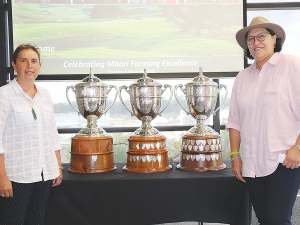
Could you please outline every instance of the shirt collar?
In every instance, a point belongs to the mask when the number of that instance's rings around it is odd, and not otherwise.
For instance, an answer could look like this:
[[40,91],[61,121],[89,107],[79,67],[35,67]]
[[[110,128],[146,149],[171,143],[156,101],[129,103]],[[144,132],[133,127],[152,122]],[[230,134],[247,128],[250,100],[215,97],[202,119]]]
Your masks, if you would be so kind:
[[23,92],[23,90],[19,84],[18,83],[16,78],[14,78],[12,82],[11,83],[11,84],[13,87],[17,95],[18,94],[19,94]]
[[269,63],[275,66],[276,65],[278,61],[281,56],[281,53],[279,52],[275,52],[272,56],[267,63]]
[[256,70],[256,61],[254,61],[253,64],[252,63],[249,67],[250,70],[254,69],[252,70]]
[[[13,87],[17,95],[18,94],[19,94],[23,92],[23,89],[22,88],[18,83],[16,78],[14,78],[12,82],[11,83],[11,84]],[[37,89],[37,93],[36,94],[40,93],[39,92],[39,88],[35,85],[36,89]]]
[[[280,56],[281,58],[282,53],[280,52],[275,52],[272,56],[267,62],[268,63],[275,66],[279,60]],[[257,70],[256,65],[256,61],[254,61],[254,63],[249,66],[250,71],[252,69]]]

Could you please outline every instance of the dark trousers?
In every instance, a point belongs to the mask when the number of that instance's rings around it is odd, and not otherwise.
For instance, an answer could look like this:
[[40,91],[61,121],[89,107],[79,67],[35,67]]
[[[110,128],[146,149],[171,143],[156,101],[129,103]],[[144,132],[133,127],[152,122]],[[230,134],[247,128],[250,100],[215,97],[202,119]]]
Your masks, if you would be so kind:
[[280,164],[279,165],[275,172],[265,177],[245,178],[251,201],[258,220],[261,225],[291,225],[292,210],[296,199],[300,184],[300,167],[296,169],[288,169]]
[[7,198],[0,197],[0,218],[3,225],[39,225],[44,224],[44,217],[46,209],[47,202],[52,184],[52,180],[44,181],[32,183],[20,183],[12,182],[13,190],[13,197]]

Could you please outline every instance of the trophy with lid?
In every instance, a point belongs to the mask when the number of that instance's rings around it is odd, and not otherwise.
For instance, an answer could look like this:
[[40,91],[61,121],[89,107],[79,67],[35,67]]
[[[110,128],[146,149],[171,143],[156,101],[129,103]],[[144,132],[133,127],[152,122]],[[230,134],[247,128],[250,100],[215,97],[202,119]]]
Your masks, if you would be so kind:
[[[222,157],[222,144],[220,135],[210,127],[205,124],[206,119],[219,110],[224,103],[228,95],[227,86],[221,84],[220,87],[219,85],[203,75],[201,66],[199,75],[190,82],[186,84],[184,89],[182,84],[175,86],[175,98],[183,110],[188,114],[192,115],[197,120],[196,125],[189,130],[182,138],[182,143],[180,163],[176,168],[189,171],[218,171],[226,168],[226,166],[223,162]],[[177,89],[180,88],[185,95],[188,109],[186,109],[181,105],[177,95]],[[221,105],[216,110],[215,108],[218,95],[222,88],[224,88],[226,92],[225,97]]]
[[[168,163],[168,152],[165,141],[166,139],[156,128],[152,127],[150,123],[155,117],[163,112],[171,101],[173,95],[172,90],[173,92],[172,86],[165,84],[164,87],[160,84],[147,76],[146,70],[144,70],[143,77],[139,79],[128,87],[126,85],[119,88],[119,96],[122,103],[131,114],[131,116],[135,116],[142,121],[142,126],[135,131],[128,139],[129,143],[129,148],[127,151],[127,163],[123,170],[128,172],[141,173],[151,173],[167,171],[173,168]],[[169,100],[165,107],[160,112],[161,102],[161,96],[168,87],[170,90],[170,95]],[[122,98],[122,90],[124,90],[129,94],[132,110],[128,109]]]
[[[66,87],[66,96],[69,103],[77,112],[87,119],[87,126],[83,128],[72,138],[71,149],[71,159],[69,171],[79,173],[98,173],[110,171],[117,169],[114,162],[113,138],[107,134],[103,128],[97,126],[97,120],[111,108],[117,98],[118,90],[116,86],[111,85],[107,85],[98,78],[94,76],[91,68],[90,74],[79,83],[74,86],[73,85]],[[106,111],[106,106],[108,94],[113,89],[115,89],[115,97],[110,107]],[[74,107],[69,99],[68,92],[70,89],[75,93],[78,110]]]

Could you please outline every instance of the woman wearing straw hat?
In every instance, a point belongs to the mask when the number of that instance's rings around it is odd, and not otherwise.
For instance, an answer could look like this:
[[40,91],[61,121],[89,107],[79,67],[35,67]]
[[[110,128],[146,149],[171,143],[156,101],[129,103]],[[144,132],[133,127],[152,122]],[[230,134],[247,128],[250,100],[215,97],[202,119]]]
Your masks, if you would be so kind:
[[300,59],[294,56],[279,53],[285,40],[285,32],[281,26],[270,22],[262,17],[255,17],[249,26],[238,31],[236,35],[237,42],[245,51],[248,58],[255,59],[254,63],[237,75],[232,92],[231,103],[227,127],[230,137],[232,170],[238,179],[246,183],[256,215],[261,225],[284,225],[291,224],[291,218],[292,210],[300,184],[300,125]]

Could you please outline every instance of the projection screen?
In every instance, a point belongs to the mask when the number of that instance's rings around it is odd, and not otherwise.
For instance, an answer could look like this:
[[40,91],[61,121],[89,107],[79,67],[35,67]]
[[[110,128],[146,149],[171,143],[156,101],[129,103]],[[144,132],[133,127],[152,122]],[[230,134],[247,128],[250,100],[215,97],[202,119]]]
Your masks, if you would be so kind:
[[41,61],[42,65],[40,75],[77,74],[88,74],[91,67],[95,74],[117,74],[140,73],[145,69],[150,73],[174,73],[197,72],[201,66],[205,72],[228,72],[239,71],[244,68],[243,52],[236,42],[235,33],[243,27],[243,0],[15,0],[12,4],[13,14],[13,32],[14,48],[23,42],[37,45],[41,52]]

